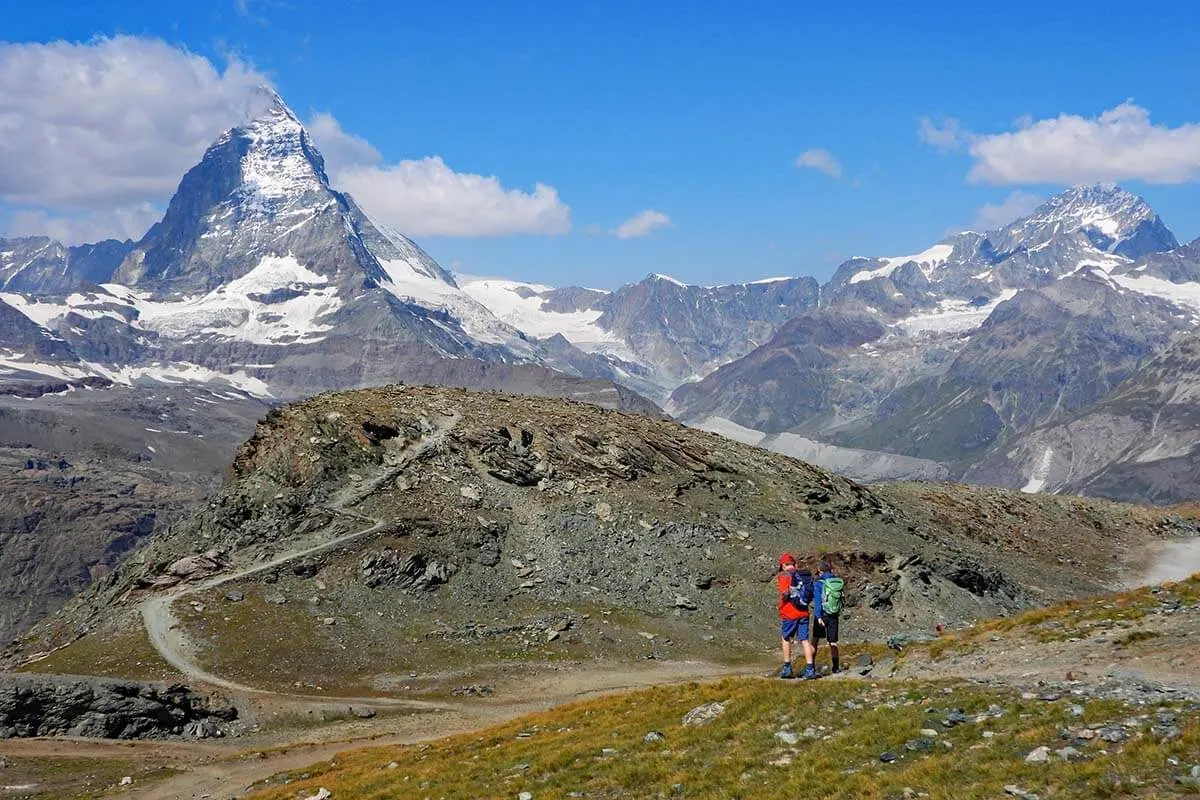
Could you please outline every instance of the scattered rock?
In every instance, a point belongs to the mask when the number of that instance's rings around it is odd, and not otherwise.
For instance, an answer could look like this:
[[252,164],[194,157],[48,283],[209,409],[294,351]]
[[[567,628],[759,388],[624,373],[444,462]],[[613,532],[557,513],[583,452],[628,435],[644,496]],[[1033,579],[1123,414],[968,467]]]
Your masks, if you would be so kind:
[[609,521],[612,517],[613,512],[610,504],[606,502],[601,502],[596,504],[594,511],[595,516],[602,521]]
[[532,792],[527,791],[523,791],[518,794],[518,800],[534,800],[534,796]]
[[879,757],[879,760],[884,763],[891,763],[897,761],[897,756],[893,753],[891,751],[882,753]]
[[456,696],[471,696],[484,697],[491,696],[494,692],[494,687],[490,685],[473,684],[457,687],[451,692]]
[[1035,793],[1027,791],[1014,784],[1004,785],[1004,790],[1006,794],[1025,800],[1039,800],[1039,796]]
[[225,598],[227,601],[235,603],[244,600],[244,593],[239,590],[232,590],[226,593]]
[[1119,726],[1110,726],[1100,730],[1099,733],[1100,738],[1111,743],[1119,743],[1128,739],[1128,734],[1124,728]]
[[654,743],[663,741],[665,738],[661,732],[657,731],[649,731],[643,738],[644,743]]
[[1055,751],[1055,753],[1061,760],[1072,763],[1076,763],[1085,760],[1084,754],[1076,748],[1071,746],[1068,746]]
[[1045,763],[1049,761],[1050,755],[1050,748],[1046,746],[1041,746],[1036,748],[1027,755],[1025,759],[1025,763]]
[[775,732],[774,738],[782,744],[790,746],[798,744],[800,740],[800,736],[792,731],[783,730]]
[[264,601],[270,604],[281,605],[286,604],[287,600],[285,596],[281,593],[271,593],[264,596]]
[[942,726],[946,728],[951,728],[961,724],[967,723],[969,719],[965,713],[958,709],[953,709],[947,713],[941,722]]
[[304,800],[329,800],[333,795],[328,789],[321,787],[315,795],[310,795],[302,799]]
[[700,726],[707,725],[721,715],[726,711],[726,705],[719,702],[712,702],[694,708],[687,712],[682,719],[683,726]]
[[698,607],[694,601],[683,595],[676,595],[674,605],[677,608],[688,610],[697,610]]
[[183,727],[182,734],[183,738],[201,740],[199,739],[219,738],[223,736],[223,732],[216,723],[207,719],[190,722]]
[[921,737],[906,741],[904,746],[906,750],[915,751],[922,751],[932,749],[936,743],[932,738]]
[[460,488],[460,495],[464,498],[471,501],[479,501],[481,498],[481,494],[478,487],[471,485],[465,485]]
[[119,786],[127,786],[132,785],[134,779],[130,776],[123,776],[119,782]]
[[352,706],[351,710],[354,716],[361,719],[369,719],[375,717],[377,712],[374,708],[366,707],[361,707],[353,708]]

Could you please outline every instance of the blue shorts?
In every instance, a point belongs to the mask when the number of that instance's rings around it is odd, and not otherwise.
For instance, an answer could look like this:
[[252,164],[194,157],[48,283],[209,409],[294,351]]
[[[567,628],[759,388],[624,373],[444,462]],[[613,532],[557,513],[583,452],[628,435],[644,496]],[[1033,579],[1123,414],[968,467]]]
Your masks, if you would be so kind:
[[782,619],[780,625],[781,639],[788,639],[807,640],[809,635],[809,620],[807,617],[800,619]]

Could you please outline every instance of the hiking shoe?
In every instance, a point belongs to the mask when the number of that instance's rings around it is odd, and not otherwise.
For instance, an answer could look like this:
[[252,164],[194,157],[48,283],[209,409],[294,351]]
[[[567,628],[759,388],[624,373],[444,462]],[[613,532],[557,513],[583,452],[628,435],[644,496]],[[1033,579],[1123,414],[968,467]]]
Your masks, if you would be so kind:
[[813,665],[807,665],[802,675],[803,679],[809,680],[819,678]]
[[785,663],[781,669],[778,677],[782,679],[793,679],[797,677],[793,671],[792,665],[789,663]]
[[842,671],[839,665],[834,665],[831,669],[831,673],[834,674],[838,673]]

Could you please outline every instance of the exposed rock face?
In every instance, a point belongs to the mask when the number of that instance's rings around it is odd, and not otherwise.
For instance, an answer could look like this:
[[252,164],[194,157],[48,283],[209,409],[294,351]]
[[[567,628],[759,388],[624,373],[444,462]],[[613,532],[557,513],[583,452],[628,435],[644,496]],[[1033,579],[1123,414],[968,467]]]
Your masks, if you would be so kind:
[[1056,424],[1039,427],[1003,446],[973,466],[966,477],[971,480],[1039,491],[1080,493],[1159,503],[1185,502],[1200,495],[1200,337],[1193,333],[1135,372],[1132,377],[1099,401]]
[[[758,434],[766,447],[772,436],[793,435],[863,451],[898,454],[944,465],[950,474],[1025,486],[990,456],[994,449],[1041,426],[1058,424],[1118,390],[1145,363],[1193,328],[1199,315],[1200,263],[1196,242],[1182,248],[1145,201],[1115,186],[1082,186],[1053,197],[1028,217],[994,232],[958,234],[920,254],[888,259],[851,259],[822,290],[822,313],[859,313],[880,325],[879,334],[842,349],[821,347],[813,335],[800,342],[777,339],[691,385],[678,387],[667,407],[681,419],[717,430],[731,423]],[[1026,476],[1047,450],[1039,445],[1037,456],[1026,452],[1018,459]],[[835,465],[835,450],[822,456]],[[1089,449],[1076,436],[1075,448]]]
[[180,685],[160,687],[135,682],[98,679],[59,678],[0,674],[0,738],[64,735],[114,739],[206,738],[223,735],[223,723],[236,719],[237,709],[210,697],[196,694]]
[[705,374],[718,365],[743,354],[770,337],[777,327],[798,314],[816,305],[818,285],[812,278],[797,278],[759,283],[708,287],[687,285],[659,276],[651,276],[641,282],[621,287],[596,305],[603,311],[596,325],[617,335],[643,363],[651,365],[661,382],[675,384],[692,376]]
[[98,243],[68,247],[46,237],[27,237],[11,239],[0,239],[0,291],[38,295],[63,296],[89,283],[107,282],[118,265],[134,245],[131,241],[106,240]]
[[745,357],[720,368],[699,382],[682,386],[672,394],[672,406],[685,410],[688,419],[718,416],[767,433],[776,433],[793,429],[820,428],[822,422],[828,422],[834,408],[862,406],[872,396],[869,388],[842,380],[833,369],[843,354],[879,339],[886,333],[885,326],[869,314],[823,309],[803,313],[782,326],[768,342]]
[[1005,435],[1059,420],[1101,399],[1133,374],[1140,362],[1165,348],[1174,337],[1190,326],[1171,306],[1156,298],[1120,291],[1100,271],[1084,270],[1040,291],[1024,291],[996,308],[942,375],[909,384],[880,403],[874,420],[861,432],[844,432],[835,439],[841,443],[871,449],[892,449],[919,457],[948,462],[967,461]]
[[152,391],[115,388],[102,392],[43,396],[34,408],[28,401],[0,398],[0,493],[6,500],[0,504],[0,641],[7,641],[64,602],[95,579],[104,577],[135,549],[214,486],[238,442],[253,430],[254,421],[266,411],[266,406],[250,399],[236,401],[203,391],[176,388],[169,399]]

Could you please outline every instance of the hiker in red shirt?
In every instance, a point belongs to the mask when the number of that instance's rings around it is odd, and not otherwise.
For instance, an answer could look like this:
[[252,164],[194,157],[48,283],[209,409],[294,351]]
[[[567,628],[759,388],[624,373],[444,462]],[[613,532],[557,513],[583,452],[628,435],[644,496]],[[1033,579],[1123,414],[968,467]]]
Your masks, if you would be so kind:
[[814,649],[809,640],[809,614],[808,607],[813,595],[813,579],[809,570],[797,571],[796,559],[789,552],[780,555],[777,582],[779,597],[778,605],[782,646],[783,666],[779,674],[780,678],[789,679],[797,677],[792,668],[792,648],[794,640],[800,640],[805,657],[806,665],[804,678],[815,677],[814,660]]

